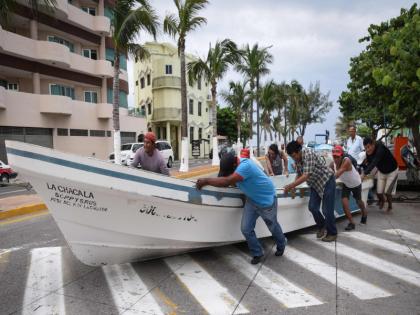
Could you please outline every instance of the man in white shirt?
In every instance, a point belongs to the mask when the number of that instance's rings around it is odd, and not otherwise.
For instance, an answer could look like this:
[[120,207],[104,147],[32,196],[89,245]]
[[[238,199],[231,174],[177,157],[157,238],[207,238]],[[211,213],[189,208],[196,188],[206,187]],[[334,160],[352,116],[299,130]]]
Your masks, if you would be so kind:
[[363,140],[360,136],[356,135],[356,127],[354,126],[350,126],[348,130],[349,137],[346,144],[347,152],[350,155],[357,160],[359,155],[363,150],[364,152]]

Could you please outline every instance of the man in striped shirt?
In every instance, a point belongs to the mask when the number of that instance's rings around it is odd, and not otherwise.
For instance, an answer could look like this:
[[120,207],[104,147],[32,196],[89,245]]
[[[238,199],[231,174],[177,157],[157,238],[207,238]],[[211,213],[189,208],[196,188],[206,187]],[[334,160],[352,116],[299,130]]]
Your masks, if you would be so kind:
[[[291,141],[287,146],[287,154],[292,157],[296,164],[298,176],[294,182],[284,187],[285,194],[306,181],[310,189],[310,198],[308,207],[313,216],[318,228],[317,238],[322,238],[322,241],[329,242],[335,241],[337,237],[337,233],[334,210],[336,185],[334,173],[326,164],[324,159],[317,155],[313,150],[307,149],[302,149],[302,146],[296,141]],[[322,202],[322,215],[320,211],[321,200]],[[326,230],[328,235],[324,236]]]

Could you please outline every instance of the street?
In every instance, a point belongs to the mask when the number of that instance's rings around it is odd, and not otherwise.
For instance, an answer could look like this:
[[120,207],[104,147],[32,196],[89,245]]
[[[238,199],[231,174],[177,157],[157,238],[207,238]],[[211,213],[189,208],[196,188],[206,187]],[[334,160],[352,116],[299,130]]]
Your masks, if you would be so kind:
[[11,184],[11,185],[4,186],[0,186],[0,199],[3,198],[20,195],[35,194],[36,192],[31,188],[24,185],[15,185]]
[[392,214],[386,215],[375,206],[371,206],[367,226],[358,224],[354,232],[342,232],[347,222],[341,218],[338,224],[340,233],[337,243],[327,244],[315,239],[313,228],[288,234],[288,246],[283,257],[275,257],[273,243],[269,238],[263,240],[267,258],[262,265],[250,265],[248,251],[245,243],[236,244],[175,257],[115,266],[91,267],[82,264],[72,254],[50,214],[13,221],[0,221],[0,314],[7,314],[248,314],[420,314],[420,204],[397,203]]

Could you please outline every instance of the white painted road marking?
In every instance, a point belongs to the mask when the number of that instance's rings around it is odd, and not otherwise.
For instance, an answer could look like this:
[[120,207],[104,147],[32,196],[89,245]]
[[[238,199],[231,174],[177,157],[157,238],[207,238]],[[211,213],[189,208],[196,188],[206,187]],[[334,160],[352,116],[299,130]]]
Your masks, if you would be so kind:
[[158,315],[164,315],[158,304],[153,297],[144,283],[130,264],[122,264],[120,265],[116,265],[106,266],[102,268],[106,278],[116,306],[121,311],[128,309],[124,314],[137,314],[142,313]]
[[376,246],[401,254],[410,256],[414,256],[418,259],[420,259],[420,250],[414,248],[410,249],[408,246],[399,244],[391,241],[372,236],[368,234],[359,232],[352,232],[340,234],[340,238],[342,236],[358,240],[362,242],[367,242]]
[[[311,295],[289,281],[285,278],[266,266],[262,266],[258,274],[255,278],[254,283],[258,285],[263,290],[286,307],[288,308],[303,307],[324,304],[319,300]],[[251,265],[242,252],[234,247],[230,247],[217,250],[228,263],[250,280],[252,280],[258,270],[259,265]]]
[[385,232],[391,234],[401,236],[404,238],[407,238],[415,241],[420,243],[420,235],[412,232],[400,229],[392,229],[388,230],[385,230]]
[[48,294],[64,286],[63,285],[62,272],[62,256],[61,247],[48,247],[44,248],[31,249],[31,262],[28,275],[24,298],[24,308],[21,314],[57,314],[64,315],[65,313],[64,296],[60,294]]
[[[239,302],[234,297],[229,294],[228,290],[215,280],[210,274],[191,258],[186,255],[182,255],[163,259],[166,263],[179,279],[207,312],[210,314],[220,315],[221,314],[232,314]],[[235,310],[235,314],[245,314],[250,312],[246,308],[241,305]]]
[[[392,294],[376,286],[354,276],[340,269],[337,269],[337,286],[342,289],[354,295],[359,299],[366,300],[391,296]],[[285,253],[285,257],[304,268],[314,273],[318,276],[335,285],[336,285],[336,267],[328,264],[309,255],[289,245],[288,245]]]
[[[359,263],[380,271],[387,274],[392,277],[400,279],[418,287],[420,287],[420,273],[411,270],[406,268],[376,257],[345,245],[341,243],[337,242],[336,244],[337,248],[337,253],[347,257],[358,262]],[[334,243],[328,243],[313,239],[313,236],[305,235],[304,238],[318,245],[331,251],[335,251]]]

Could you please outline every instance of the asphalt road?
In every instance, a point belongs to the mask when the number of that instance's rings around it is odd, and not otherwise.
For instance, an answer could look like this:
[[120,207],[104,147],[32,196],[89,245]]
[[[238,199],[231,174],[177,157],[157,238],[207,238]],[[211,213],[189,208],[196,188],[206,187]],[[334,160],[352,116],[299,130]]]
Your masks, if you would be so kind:
[[1,186],[0,187],[0,199],[2,198],[20,195],[34,194],[36,193],[33,189],[28,186],[20,185],[15,185],[11,184],[13,185]]
[[326,244],[316,240],[312,228],[288,234],[288,246],[283,257],[274,257],[273,244],[269,238],[263,240],[266,251],[266,261],[258,266],[250,265],[246,244],[242,243],[170,258],[115,266],[91,267],[82,264],[75,258],[51,216],[47,214],[0,222],[0,314],[192,314],[323,314],[420,314],[420,204],[395,203],[394,214],[386,215],[375,207],[370,207],[367,226],[358,224],[354,232],[342,232],[347,222],[341,219],[338,224],[340,233],[337,243]]

